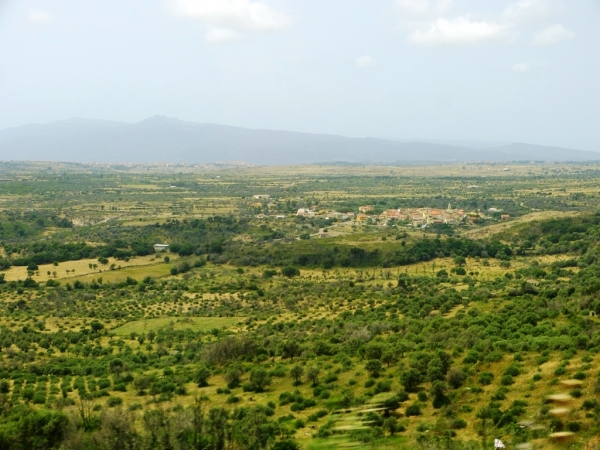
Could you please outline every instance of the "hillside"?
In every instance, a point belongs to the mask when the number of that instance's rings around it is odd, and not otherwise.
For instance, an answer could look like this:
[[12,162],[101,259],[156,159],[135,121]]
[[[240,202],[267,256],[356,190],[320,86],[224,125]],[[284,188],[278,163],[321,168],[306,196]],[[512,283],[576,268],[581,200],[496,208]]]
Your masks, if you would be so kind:
[[339,136],[268,130],[256,130],[230,126],[186,122],[161,116],[156,116],[133,124],[96,120],[72,119],[46,124],[32,124],[0,131],[0,160],[20,160],[118,163],[122,162],[139,163],[210,163],[222,161],[242,161],[264,165],[291,164],[309,164],[340,161],[359,163],[387,163],[391,164],[460,162],[471,161],[511,161],[518,160],[575,161],[600,160],[600,153],[518,143],[482,148],[474,148],[467,145],[453,145],[425,142],[402,142],[372,138],[352,138]]

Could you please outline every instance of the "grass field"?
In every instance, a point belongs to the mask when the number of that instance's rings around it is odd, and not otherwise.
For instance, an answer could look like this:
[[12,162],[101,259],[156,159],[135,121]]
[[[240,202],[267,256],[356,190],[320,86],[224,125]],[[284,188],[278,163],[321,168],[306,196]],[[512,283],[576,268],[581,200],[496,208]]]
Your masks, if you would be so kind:
[[194,331],[201,331],[206,332],[216,328],[221,329],[231,327],[241,322],[246,318],[240,317],[203,317],[199,318],[166,318],[150,319],[130,322],[111,331],[120,336],[127,336],[133,333],[144,333],[161,328],[172,326],[175,330],[186,329],[191,329]]
[[[34,273],[33,278],[37,281],[46,281],[50,279],[62,280],[77,279],[88,281],[99,276],[107,280],[112,280],[118,278],[125,278],[131,274],[123,275],[125,269],[130,268],[137,268],[130,272],[135,274],[142,273],[146,270],[155,271],[154,268],[159,267],[164,268],[160,273],[168,274],[171,266],[170,264],[165,264],[162,259],[163,255],[157,254],[158,255],[138,256],[127,261],[108,258],[108,263],[105,265],[100,264],[97,259],[86,259],[62,262],[55,266],[52,264],[44,264],[39,266],[38,270]],[[4,272],[6,281],[22,280],[28,277],[27,267],[21,266],[14,266]],[[179,260],[177,255],[169,254],[172,262]],[[114,264],[116,270],[110,270],[110,266]]]

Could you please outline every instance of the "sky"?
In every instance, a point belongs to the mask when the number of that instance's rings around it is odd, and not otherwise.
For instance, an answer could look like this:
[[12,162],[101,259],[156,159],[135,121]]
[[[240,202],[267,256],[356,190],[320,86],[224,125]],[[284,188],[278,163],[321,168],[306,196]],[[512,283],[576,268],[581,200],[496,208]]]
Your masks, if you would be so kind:
[[97,0],[0,0],[0,129],[31,123],[44,123],[74,117],[136,122],[157,114],[195,122],[362,137],[409,139],[521,142],[600,151],[600,0]]

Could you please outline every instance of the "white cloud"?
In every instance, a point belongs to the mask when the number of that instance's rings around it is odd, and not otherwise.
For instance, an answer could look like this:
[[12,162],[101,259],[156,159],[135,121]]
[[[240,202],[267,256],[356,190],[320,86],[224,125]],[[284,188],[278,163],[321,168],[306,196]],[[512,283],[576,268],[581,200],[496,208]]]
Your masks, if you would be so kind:
[[375,65],[375,61],[369,56],[367,55],[363,55],[361,56],[360,56],[355,59],[355,63],[356,67],[361,69],[370,67]]
[[46,23],[52,20],[52,16],[48,13],[41,10],[31,10],[28,16],[28,20],[33,23],[37,23],[39,24]]
[[516,2],[509,4],[505,9],[502,16],[508,21],[512,23],[516,23],[537,22],[547,20],[559,14],[565,10],[565,8],[561,0],[520,0]]
[[434,2],[430,2],[429,0],[394,0],[398,8],[403,15],[408,16],[412,18],[417,17],[436,17],[445,14],[449,10],[452,5],[451,0],[438,0]]
[[562,24],[558,24],[546,28],[543,30],[535,34],[534,37],[533,44],[538,46],[555,45],[567,41],[571,40],[575,38],[575,33],[571,31],[566,29]]
[[451,20],[441,18],[432,23],[426,29],[418,29],[409,35],[409,42],[419,45],[426,46],[454,46],[475,45],[484,43],[505,42],[510,42],[514,40],[515,34],[508,25],[484,21],[473,21],[465,17],[461,17]]
[[512,70],[517,73],[528,73],[534,68],[534,64],[533,63],[525,62],[521,62],[523,63],[518,63],[513,66]]
[[522,74],[526,74],[531,72],[537,69],[544,68],[548,67],[548,65],[544,63],[538,62],[522,62],[516,64],[512,67],[512,71],[516,73]]
[[206,36],[207,41],[211,43],[225,43],[238,41],[242,38],[241,34],[234,30],[229,29],[225,28],[219,28],[209,27]]
[[263,1],[243,0],[166,0],[171,11],[177,16],[199,20],[208,25],[207,40],[211,42],[229,42],[240,39],[244,33],[252,32],[256,33],[260,32],[281,31],[289,27],[291,22],[288,16],[281,12],[275,11]]

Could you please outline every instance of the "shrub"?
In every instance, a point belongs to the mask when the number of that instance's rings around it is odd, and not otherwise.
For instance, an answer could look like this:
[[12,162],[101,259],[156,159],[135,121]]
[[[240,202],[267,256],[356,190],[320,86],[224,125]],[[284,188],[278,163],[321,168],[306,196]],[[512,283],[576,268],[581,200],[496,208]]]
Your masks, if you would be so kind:
[[493,373],[491,372],[486,371],[480,373],[478,378],[478,382],[483,385],[489,385],[493,381],[494,377]]
[[309,422],[313,422],[317,421],[321,418],[326,416],[328,414],[327,410],[320,410],[316,412],[309,415],[307,419]]
[[415,403],[406,408],[405,413],[407,417],[412,416],[417,416],[421,415],[421,409],[419,404]]
[[460,418],[455,418],[451,423],[450,427],[453,429],[463,429],[467,427],[467,423],[464,419]]
[[282,441],[276,442],[271,448],[271,450],[300,450],[300,446],[299,445],[296,441],[292,440],[284,440]]
[[514,364],[512,364],[504,371],[504,375],[509,375],[513,377],[517,376],[520,374],[520,370],[519,367]]
[[291,278],[300,275],[300,272],[296,267],[292,266],[286,266],[281,269],[281,274],[286,277]]
[[599,407],[598,401],[594,399],[587,399],[583,401],[582,405],[582,409],[587,410],[591,410]]
[[32,399],[32,403],[35,404],[44,404],[46,401],[46,394],[42,392],[36,392],[33,397]]
[[108,398],[106,403],[108,407],[114,407],[122,404],[123,403],[123,399],[120,397],[114,396],[112,396]]
[[463,370],[454,368],[449,371],[449,372],[447,376],[448,382],[448,383],[452,388],[456,389],[460,387],[464,382],[466,378],[466,375]]

